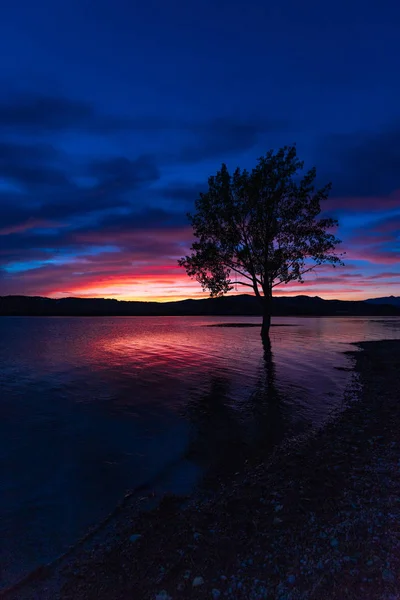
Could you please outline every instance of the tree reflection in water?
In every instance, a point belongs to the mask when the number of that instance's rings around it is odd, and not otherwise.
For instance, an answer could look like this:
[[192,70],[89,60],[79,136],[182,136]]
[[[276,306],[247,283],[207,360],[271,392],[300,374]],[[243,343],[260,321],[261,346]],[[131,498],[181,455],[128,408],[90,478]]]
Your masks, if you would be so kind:
[[288,407],[284,397],[277,386],[276,365],[274,361],[270,338],[263,338],[263,359],[260,363],[259,375],[256,387],[248,401],[248,409],[251,414],[251,423],[250,435],[252,450],[256,453],[264,453],[272,448],[281,442],[289,425],[290,417]]
[[276,371],[270,339],[263,339],[263,353],[256,387],[245,402],[236,404],[230,395],[230,379],[220,373],[212,378],[209,391],[205,394],[195,397],[188,403],[187,414],[193,426],[192,436],[187,452],[187,457],[199,464],[210,472],[222,470],[226,473],[236,469],[245,458],[263,457],[285,438],[290,427],[290,406],[278,388],[276,381]]

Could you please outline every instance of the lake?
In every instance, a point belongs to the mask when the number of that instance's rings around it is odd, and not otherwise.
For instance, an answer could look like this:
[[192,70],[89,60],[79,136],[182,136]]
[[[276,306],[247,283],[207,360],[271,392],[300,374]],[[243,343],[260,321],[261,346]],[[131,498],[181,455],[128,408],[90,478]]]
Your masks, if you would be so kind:
[[284,439],[322,424],[342,403],[344,393],[351,381],[351,357],[343,354],[354,341],[400,338],[400,318],[274,318],[270,348],[263,348],[258,328],[209,327],[213,324],[234,322],[257,323],[260,319],[251,317],[43,318],[4,318],[0,319],[0,442],[1,476],[0,519],[2,586],[9,585],[38,565],[53,559],[114,508],[127,490],[143,485],[160,492],[188,493],[203,474],[218,464],[230,470],[246,451],[267,451]]

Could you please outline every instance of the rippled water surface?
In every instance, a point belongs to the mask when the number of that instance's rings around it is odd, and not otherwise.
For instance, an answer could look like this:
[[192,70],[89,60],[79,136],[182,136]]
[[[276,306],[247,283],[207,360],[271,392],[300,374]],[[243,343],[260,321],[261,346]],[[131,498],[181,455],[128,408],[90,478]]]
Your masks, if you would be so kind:
[[258,318],[157,318],[0,318],[0,445],[1,475],[0,520],[2,585],[8,585],[42,562],[53,559],[114,507],[126,490],[144,484],[159,491],[186,492],[198,481],[199,474],[212,467],[217,458],[229,465],[246,449],[262,447],[268,449],[285,437],[322,423],[333,409],[341,405],[344,391],[350,379],[351,358],[343,353],[351,342],[400,337],[400,319],[326,318],[278,318],[275,324],[288,325],[271,328],[271,348],[263,348],[258,328],[221,328],[208,325],[225,322],[258,323]]

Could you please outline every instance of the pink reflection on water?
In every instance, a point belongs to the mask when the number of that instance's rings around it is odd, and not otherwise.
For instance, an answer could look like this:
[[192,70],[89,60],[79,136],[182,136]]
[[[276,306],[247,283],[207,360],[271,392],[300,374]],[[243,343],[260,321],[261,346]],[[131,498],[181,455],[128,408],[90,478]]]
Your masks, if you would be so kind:
[[[170,465],[192,465],[206,467],[225,456],[233,464],[244,447],[266,448],[303,429],[320,423],[339,405],[352,374],[335,367],[349,368],[352,360],[342,352],[356,348],[350,342],[400,337],[400,319],[324,318],[278,318],[273,322],[293,326],[271,328],[271,349],[263,348],[258,328],[214,328],[206,325],[224,322],[259,323],[259,318],[59,318],[3,319],[0,341],[1,439],[5,493],[0,498],[0,518],[3,522],[7,572],[10,578],[36,567],[35,561],[47,562],[85,532],[88,526],[109,512],[127,489],[148,481],[162,480],[168,490],[175,491]],[[26,550],[22,553],[19,540],[30,540]],[[37,539],[48,539],[38,553]]]

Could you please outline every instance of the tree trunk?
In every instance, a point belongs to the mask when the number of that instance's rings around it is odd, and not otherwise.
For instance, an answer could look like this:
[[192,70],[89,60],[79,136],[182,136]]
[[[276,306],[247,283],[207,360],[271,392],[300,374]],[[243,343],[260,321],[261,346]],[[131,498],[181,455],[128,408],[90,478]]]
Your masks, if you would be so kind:
[[271,322],[271,303],[269,298],[264,297],[263,310],[263,318],[261,331],[261,335],[264,339],[265,338],[269,337],[269,333]]

